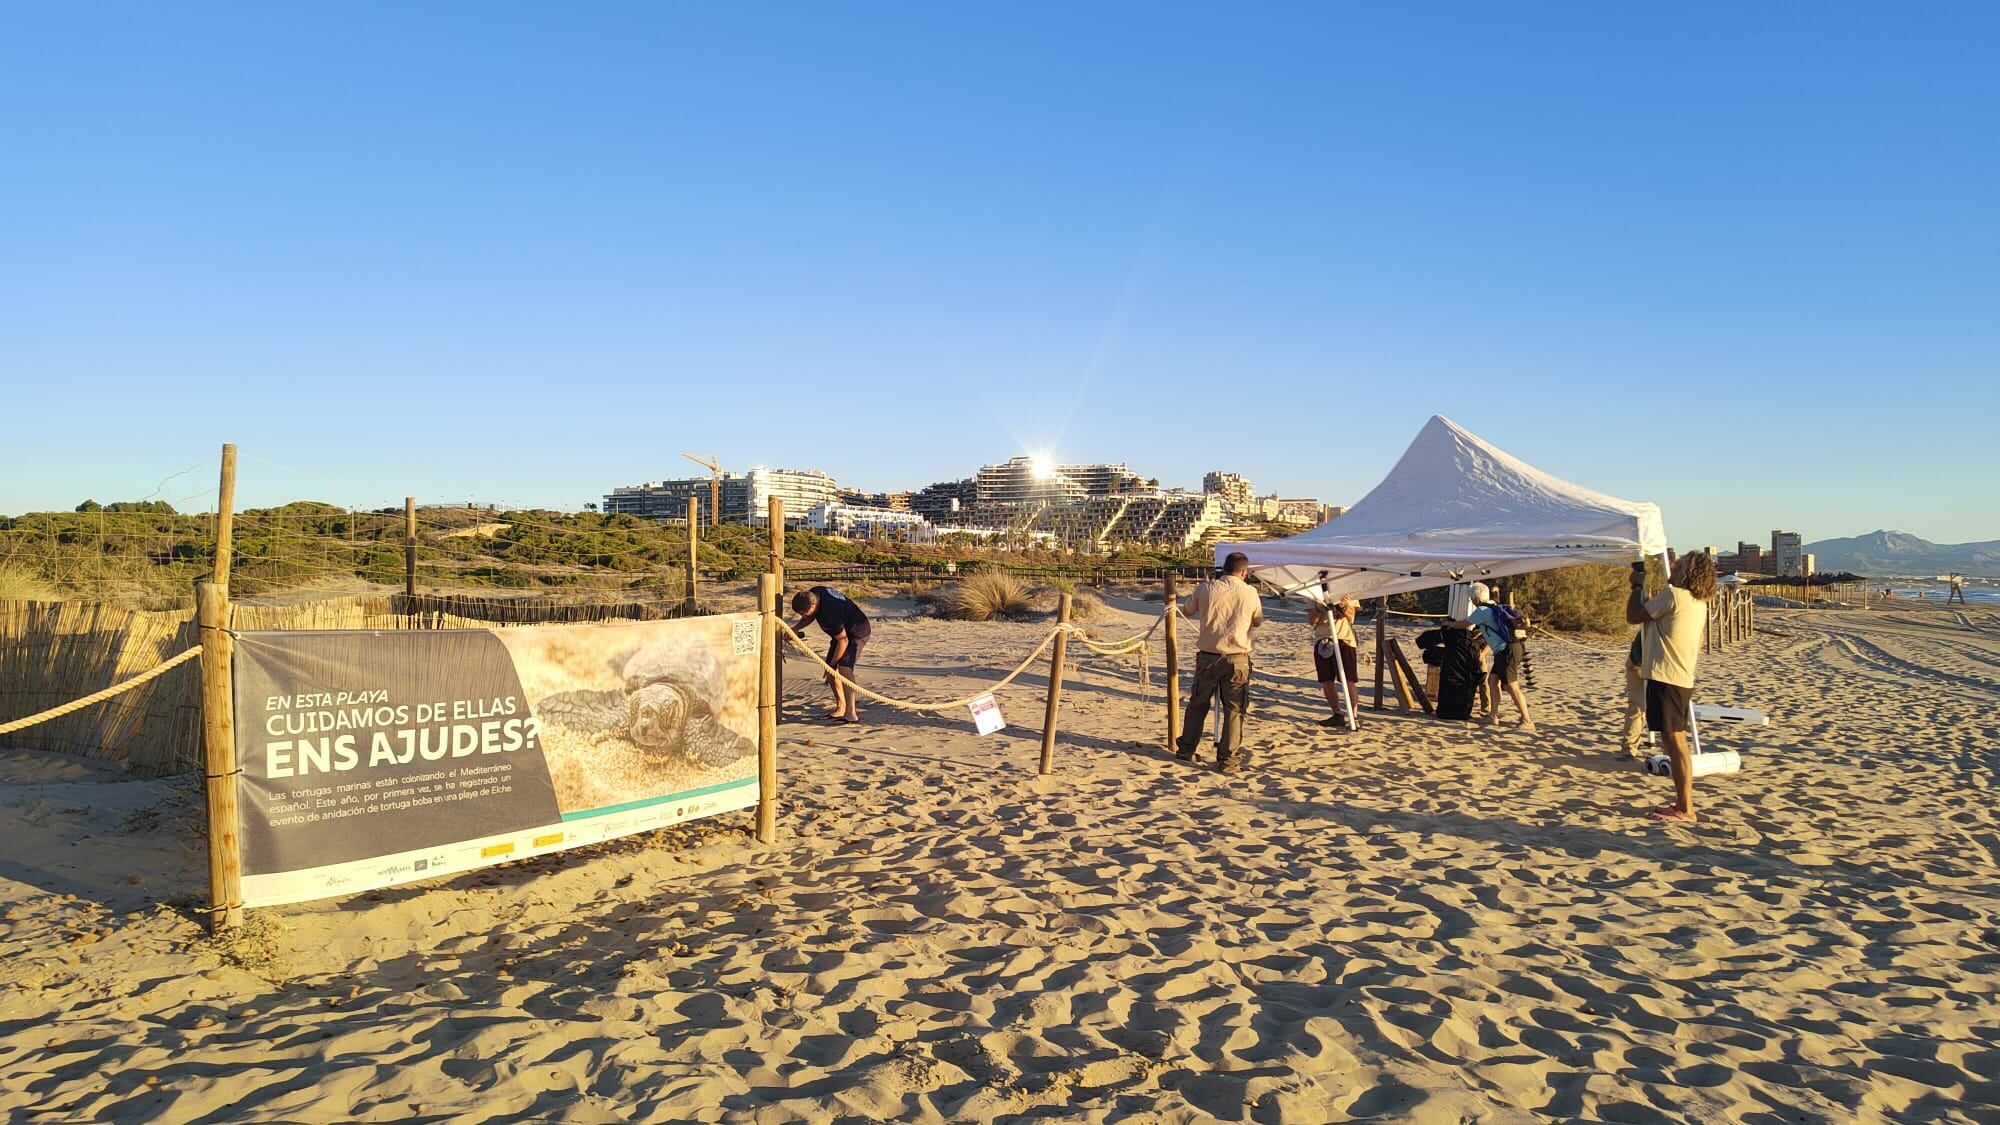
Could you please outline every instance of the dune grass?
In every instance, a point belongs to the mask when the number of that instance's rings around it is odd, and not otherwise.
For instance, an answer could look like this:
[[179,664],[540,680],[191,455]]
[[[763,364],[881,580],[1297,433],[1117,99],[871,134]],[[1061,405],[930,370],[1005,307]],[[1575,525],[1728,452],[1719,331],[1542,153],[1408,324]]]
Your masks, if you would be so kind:
[[953,620],[970,621],[1023,620],[1034,615],[1036,611],[1027,588],[1019,579],[1002,572],[984,572],[964,578],[947,589],[941,601],[942,616]]

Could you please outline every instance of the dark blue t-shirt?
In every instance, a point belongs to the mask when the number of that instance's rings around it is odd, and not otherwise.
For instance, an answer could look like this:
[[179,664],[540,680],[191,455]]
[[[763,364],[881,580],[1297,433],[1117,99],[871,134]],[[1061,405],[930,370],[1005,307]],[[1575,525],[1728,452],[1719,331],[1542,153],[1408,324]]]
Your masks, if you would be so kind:
[[870,622],[864,611],[853,601],[831,587],[815,586],[808,591],[818,599],[814,619],[830,638],[845,631],[852,640],[869,636]]

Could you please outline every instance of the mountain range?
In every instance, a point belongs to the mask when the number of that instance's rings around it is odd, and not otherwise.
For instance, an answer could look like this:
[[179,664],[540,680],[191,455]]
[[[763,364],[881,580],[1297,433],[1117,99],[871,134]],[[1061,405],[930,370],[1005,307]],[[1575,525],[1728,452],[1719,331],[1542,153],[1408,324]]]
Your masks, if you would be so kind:
[[1955,544],[1937,544],[1900,530],[1879,530],[1865,535],[1823,540],[1807,544],[1804,550],[1815,555],[1815,568],[1822,573],[1845,571],[1873,576],[1935,576],[1953,572],[1983,576],[2000,575],[2000,540]]

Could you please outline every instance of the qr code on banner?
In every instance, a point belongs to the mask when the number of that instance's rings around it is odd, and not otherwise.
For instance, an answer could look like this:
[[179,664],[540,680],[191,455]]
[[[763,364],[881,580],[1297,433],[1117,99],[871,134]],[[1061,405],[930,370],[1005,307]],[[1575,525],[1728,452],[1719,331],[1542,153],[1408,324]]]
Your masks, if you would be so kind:
[[756,653],[757,647],[759,621],[753,620],[740,620],[733,623],[731,637],[733,655],[746,655]]

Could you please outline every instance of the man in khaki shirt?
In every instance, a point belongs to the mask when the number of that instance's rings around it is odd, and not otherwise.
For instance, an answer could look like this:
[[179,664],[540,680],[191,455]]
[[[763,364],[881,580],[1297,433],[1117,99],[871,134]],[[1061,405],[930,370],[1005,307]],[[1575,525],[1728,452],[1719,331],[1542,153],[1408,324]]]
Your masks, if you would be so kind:
[[1260,599],[1244,578],[1249,569],[1247,557],[1238,551],[1225,558],[1223,577],[1200,584],[1179,611],[1200,622],[1194,679],[1177,750],[1180,760],[1192,762],[1208,718],[1211,699],[1220,694],[1223,711],[1223,725],[1217,753],[1217,770],[1234,773],[1247,767],[1247,757],[1242,750],[1243,722],[1251,673],[1251,631],[1263,624]]

